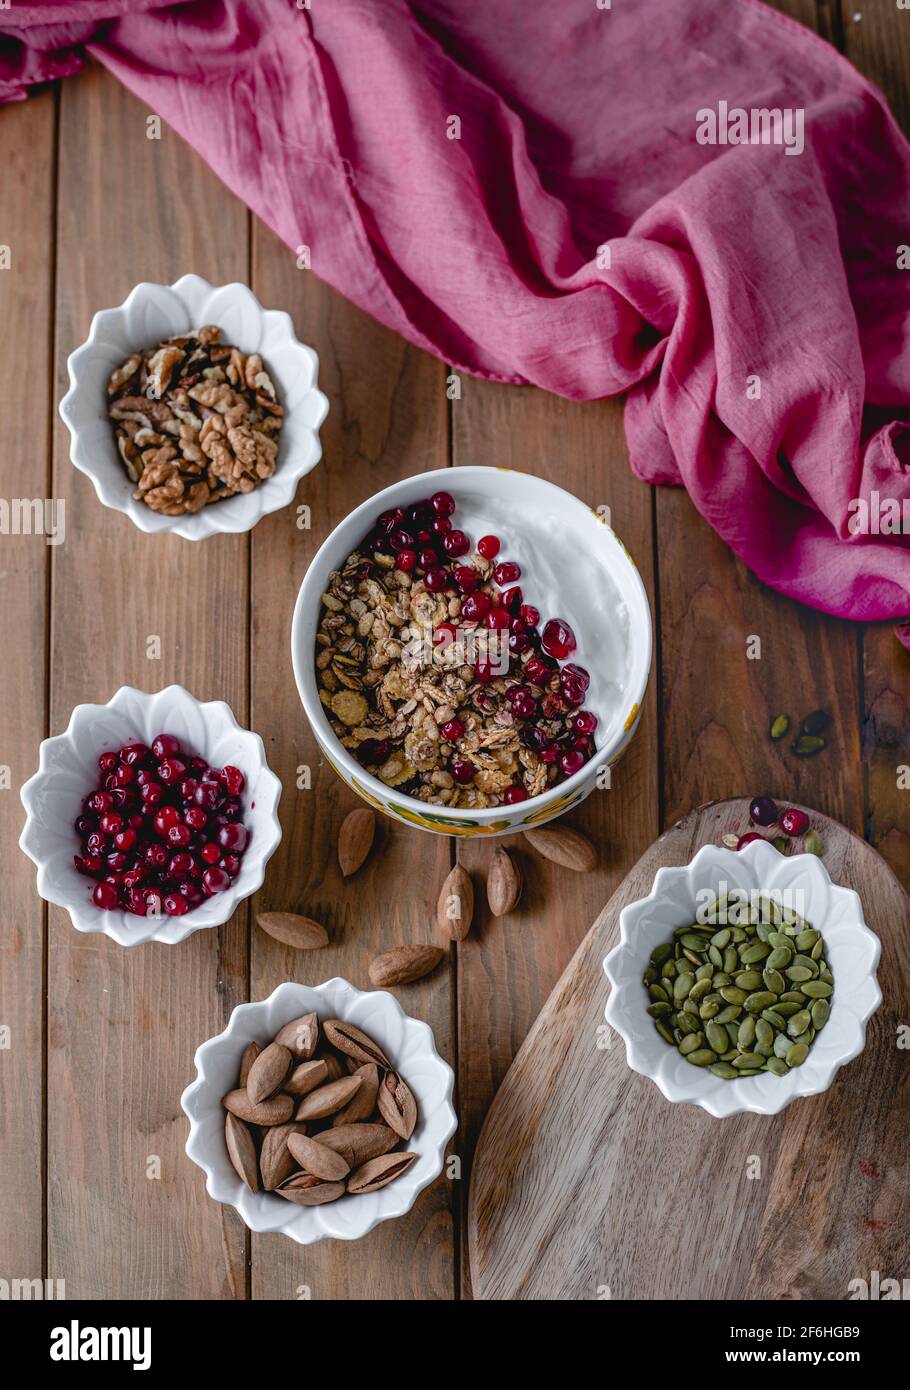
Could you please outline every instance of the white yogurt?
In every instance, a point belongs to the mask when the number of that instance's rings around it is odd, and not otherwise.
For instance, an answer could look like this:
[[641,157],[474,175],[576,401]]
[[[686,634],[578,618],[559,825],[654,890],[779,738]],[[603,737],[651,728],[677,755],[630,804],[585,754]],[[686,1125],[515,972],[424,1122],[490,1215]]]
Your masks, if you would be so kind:
[[493,564],[509,561],[519,564],[522,576],[517,580],[525,602],[540,610],[540,631],[549,619],[561,618],[573,629],[577,649],[566,659],[587,669],[592,679],[583,706],[598,717],[595,743],[599,748],[612,737],[627,719],[631,666],[630,614],[604,559],[603,534],[598,525],[581,530],[568,525],[565,518],[545,513],[529,500],[478,495],[474,488],[460,488],[458,468],[444,475],[443,486],[455,497],[456,509],[451,522],[467,534],[474,552],[481,536],[494,534],[502,544]]

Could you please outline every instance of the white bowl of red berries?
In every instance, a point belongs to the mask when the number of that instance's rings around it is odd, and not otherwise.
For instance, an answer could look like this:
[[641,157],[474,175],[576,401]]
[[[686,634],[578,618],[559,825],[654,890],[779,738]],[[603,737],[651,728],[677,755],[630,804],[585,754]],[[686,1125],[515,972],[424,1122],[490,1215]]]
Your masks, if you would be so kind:
[[506,834],[553,818],[584,798],[596,785],[609,786],[608,767],[620,757],[637,727],[650,668],[653,632],[646,593],[634,561],[599,510],[539,477],[490,467],[467,467],[420,475],[395,484],[358,507],[331,533],[314,558],[299,592],[292,626],[292,655],[300,698],[327,761],[360,796],[399,820],[442,834]]
[[176,684],[154,694],[123,686],[106,705],[77,705],[65,733],[41,742],[38,772],[25,783],[20,794],[28,816],[19,844],[36,865],[39,895],[66,909],[78,931],[104,933],[124,946],[156,941],[174,945],[199,929],[225,923],[239,903],[262,885],[266,863],[282,838],[276,811],[282,785],[267,765],[261,737],[241,727],[224,701],[200,702]]

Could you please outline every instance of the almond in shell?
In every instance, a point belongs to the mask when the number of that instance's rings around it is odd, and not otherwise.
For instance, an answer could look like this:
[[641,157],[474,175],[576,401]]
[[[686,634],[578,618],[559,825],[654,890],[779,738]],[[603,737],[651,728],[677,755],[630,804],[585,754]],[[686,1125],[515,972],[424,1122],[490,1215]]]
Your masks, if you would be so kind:
[[359,1076],[361,1083],[360,1087],[348,1104],[334,1114],[332,1118],[333,1128],[343,1124],[364,1122],[371,1116],[376,1106],[379,1086],[379,1074],[377,1066],[371,1062],[359,1066],[350,1074]]
[[330,1019],[323,1024],[323,1030],[329,1043],[339,1051],[353,1058],[360,1063],[375,1062],[380,1068],[389,1069],[391,1064],[382,1049],[365,1033],[354,1025],[339,1019]]
[[369,854],[375,834],[375,814],[371,808],[357,808],[346,816],[339,831],[338,848],[339,864],[344,878],[353,875],[361,866]]
[[290,1135],[288,1142],[288,1147],[295,1160],[307,1172],[326,1181],[338,1181],[344,1179],[350,1171],[350,1166],[344,1156],[339,1152],[302,1135]]
[[276,1035],[274,1041],[287,1047],[298,1060],[305,1061],[311,1058],[317,1046],[319,1035],[318,1017],[314,1012],[286,1023]]
[[251,1066],[247,1082],[247,1092],[251,1102],[256,1106],[280,1090],[287,1077],[293,1061],[291,1051],[281,1044],[273,1042],[262,1051]]
[[386,1153],[399,1142],[399,1136],[388,1125],[376,1123],[347,1124],[324,1130],[313,1136],[316,1141],[329,1147],[341,1154],[352,1168],[360,1165],[370,1159]]
[[291,1119],[295,1102],[293,1097],[283,1094],[273,1096],[257,1105],[250,1100],[247,1089],[234,1089],[222,1098],[222,1103],[226,1109],[248,1124],[253,1124],[266,1127],[285,1123]]
[[364,1163],[351,1174],[347,1182],[347,1191],[352,1194],[376,1191],[384,1187],[406,1172],[418,1157],[417,1153],[408,1153],[396,1152],[372,1159]]
[[238,1086],[242,1088],[247,1085],[250,1069],[261,1051],[260,1045],[255,1042],[250,1042],[243,1051],[241,1058],[240,1068],[238,1082]]
[[302,1173],[295,1173],[275,1189],[276,1193],[287,1200],[299,1205],[312,1206],[324,1204],[338,1199],[345,1191],[345,1183],[340,1181],[327,1182],[313,1175]]
[[261,929],[278,941],[295,949],[308,950],[321,948],[328,944],[328,935],[324,927],[314,920],[302,915],[286,912],[270,912],[257,915],[257,922]]
[[323,1118],[335,1112],[347,1104],[361,1085],[360,1076],[347,1076],[317,1088],[301,1099],[295,1113],[295,1120],[305,1121]]
[[401,986],[421,978],[431,972],[441,961],[445,953],[441,948],[428,945],[402,945],[385,952],[374,959],[369,968],[370,982],[379,987]]
[[379,1111],[386,1123],[402,1138],[406,1140],[410,1138],[417,1122],[417,1109],[416,1102],[410,1089],[397,1073],[388,1072],[383,1078],[378,1090],[377,1101]]
[[303,1135],[306,1131],[306,1125],[302,1123],[289,1123],[270,1128],[266,1132],[262,1143],[259,1162],[263,1188],[267,1191],[271,1191],[278,1187],[294,1170],[296,1166],[295,1160],[288,1147],[289,1135]]
[[594,845],[579,832],[568,827],[527,829],[524,833],[524,838],[532,848],[545,858],[566,868],[579,872],[588,872],[596,868],[597,854]]
[[284,1084],[284,1090],[293,1096],[302,1097],[324,1083],[328,1078],[328,1070],[323,1059],[314,1059],[310,1061],[299,1063],[294,1067]]
[[487,896],[491,913],[498,918],[512,911],[520,899],[522,888],[522,873],[517,860],[504,848],[500,847],[494,850],[488,873],[487,884]]
[[450,872],[443,885],[437,904],[437,922],[441,930],[447,938],[460,941],[464,939],[470,929],[473,913],[473,886],[469,875],[461,865],[456,865]]
[[259,1191],[259,1176],[255,1142],[247,1125],[234,1114],[229,1111],[225,1118],[225,1140],[229,1156],[236,1171],[242,1180],[251,1191],[255,1192]]

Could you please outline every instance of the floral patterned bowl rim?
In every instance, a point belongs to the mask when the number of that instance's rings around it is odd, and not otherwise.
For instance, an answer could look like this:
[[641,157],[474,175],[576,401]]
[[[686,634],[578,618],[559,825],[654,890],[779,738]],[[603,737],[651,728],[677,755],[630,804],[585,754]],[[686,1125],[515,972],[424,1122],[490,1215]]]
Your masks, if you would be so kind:
[[[513,470],[483,466],[465,466],[448,472],[435,470],[400,480],[364,501],[330,533],[311,562],[298,593],[292,623],[291,642],[293,667],[301,702],[329,763],[348,785],[368,802],[420,827],[458,834],[477,828],[499,833],[548,820],[583,798],[592,787],[599,769],[616,761],[637,726],[650,672],[652,649],[652,626],[647,594],[640,574],[624,544],[602,517],[574,495],[544,479]],[[373,515],[395,505],[406,504],[436,489],[443,482],[454,488],[479,482],[504,492],[525,493],[532,488],[552,513],[565,520],[568,535],[574,527],[594,527],[604,548],[604,560],[631,614],[632,673],[625,693],[629,714],[611,739],[597,746],[594,757],[574,775],[515,809],[499,806],[475,810],[428,805],[414,797],[400,795],[364,769],[335,736],[319,699],[313,657],[320,602],[329,573],[342,561],[368,529]]]
[[[858,893],[833,883],[821,859],[811,854],[783,855],[765,840],[753,842],[739,852],[712,845],[703,846],[687,866],[659,868],[649,895],[624,907],[620,915],[620,940],[603,961],[612,989],[606,1008],[606,1020],[624,1040],[629,1067],[654,1081],[668,1101],[696,1104],[718,1118],[746,1111],[768,1115],[778,1113],[795,1098],[820,1093],[830,1086],[838,1070],[863,1050],[866,1024],[883,999],[875,976],[882,945],[865,923]],[[834,981],[830,1018],[814,1041],[805,1062],[782,1077],[766,1074],[727,1081],[689,1063],[659,1035],[646,1011],[648,999],[641,979],[652,950],[678,927],[695,921],[701,893],[719,895],[727,889],[780,897],[784,905],[797,901],[804,905],[795,909],[822,932]]]
[[[317,385],[318,357],[313,349],[297,341],[292,320],[286,312],[266,309],[242,282],[216,286],[199,276],[188,273],[170,285],[145,282],[136,285],[121,305],[96,312],[86,341],[68,357],[69,388],[58,410],[71,435],[70,455],[73,465],[91,479],[100,502],[111,509],[126,513],[139,529],[148,533],[168,532],[194,541],[221,533],[241,533],[250,530],[262,517],[291,503],[300,478],[313,469],[321,458],[319,429],[328,411],[328,401]],[[222,328],[226,339],[246,353],[261,352],[285,408],[276,472],[252,491],[208,505],[195,514],[168,518],[133,498],[133,487],[120,460],[106,408],[106,387],[111,371],[132,352],[208,323]]]

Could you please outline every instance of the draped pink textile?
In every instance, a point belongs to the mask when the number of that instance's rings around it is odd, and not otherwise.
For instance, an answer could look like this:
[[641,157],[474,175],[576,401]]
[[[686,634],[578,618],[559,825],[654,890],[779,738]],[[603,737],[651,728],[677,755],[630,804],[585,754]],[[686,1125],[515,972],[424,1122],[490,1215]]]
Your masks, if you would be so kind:
[[[764,582],[805,603],[856,620],[910,615],[910,267],[910,249],[910,150],[879,92],[821,39],[755,0],[571,0],[535,5],[511,0],[196,0],[163,6],[156,0],[17,1],[0,15],[0,100],[23,96],[29,84],[75,71],[86,52],[104,64],[194,146],[218,174],[291,248],[308,246],[313,272],[398,333],[465,371],[509,382],[530,382],[576,400],[627,392],[626,425],[633,470],[649,482],[683,484],[708,522]],[[736,115],[779,108],[781,143],[700,143],[711,111],[729,138]],[[906,503],[907,531],[893,529]]]

